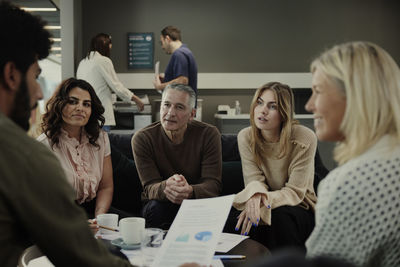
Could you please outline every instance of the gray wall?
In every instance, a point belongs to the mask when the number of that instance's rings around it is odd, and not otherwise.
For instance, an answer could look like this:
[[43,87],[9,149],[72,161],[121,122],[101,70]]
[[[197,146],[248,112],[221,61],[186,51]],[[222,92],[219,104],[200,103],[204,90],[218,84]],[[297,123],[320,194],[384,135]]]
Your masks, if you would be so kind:
[[127,32],[154,32],[156,38],[155,47],[155,60],[161,60],[161,71],[165,68],[169,58],[158,45],[160,30],[167,25],[176,25],[182,30],[183,38],[195,54],[200,72],[307,72],[310,60],[323,49],[337,43],[353,40],[369,40],[383,46],[399,63],[400,59],[400,36],[398,32],[400,28],[400,1],[396,0],[231,0],[202,0],[198,1],[172,0],[113,0],[83,0],[82,4],[83,24],[83,48],[85,52],[91,37],[101,31],[111,34],[113,38],[112,58],[117,72],[131,72],[127,67]]
[[[159,33],[163,27],[170,24],[178,26],[182,31],[183,41],[188,44],[195,55],[198,64],[199,72],[214,72],[218,73],[231,72],[308,72],[310,61],[323,50],[334,44],[352,40],[366,40],[374,42],[382,46],[400,63],[400,33],[400,19],[397,18],[400,13],[400,1],[396,0],[227,0],[203,0],[199,1],[169,0],[113,0],[83,0],[82,5],[82,55],[86,54],[91,37],[100,32],[110,33],[113,38],[113,48],[111,56],[117,73],[137,72],[152,72],[152,70],[127,70],[127,32],[155,32],[155,60],[161,60],[160,71],[164,70],[170,58],[159,47]],[[243,112],[247,112],[253,91],[231,90],[218,90],[200,89],[200,98],[204,99],[203,117],[206,122],[212,123],[217,104],[228,104],[233,107],[235,99],[240,100]]]
[[[337,43],[355,40],[368,40],[376,43],[384,48],[400,63],[400,21],[397,17],[400,13],[400,1],[396,0],[225,0],[202,0],[198,1],[172,0],[82,0],[82,55],[86,54],[91,37],[100,32],[111,34],[113,39],[113,48],[111,56],[117,73],[139,72],[152,72],[152,70],[127,70],[127,32],[154,32],[155,39],[155,60],[161,60],[160,71],[164,70],[169,60],[169,56],[164,54],[159,45],[160,30],[167,25],[175,25],[181,29],[184,43],[188,45],[195,55],[200,73],[209,73],[308,72],[310,61],[323,50]],[[226,90],[199,89],[199,98],[203,98],[203,121],[213,124],[218,104],[227,104],[233,107],[236,99],[240,101],[243,113],[248,113],[251,99],[255,88],[242,88],[244,89]],[[134,90],[138,94],[148,93],[151,100],[161,97],[153,90]],[[327,151],[324,162],[332,169],[333,163]],[[76,64],[82,58],[76,58]]]

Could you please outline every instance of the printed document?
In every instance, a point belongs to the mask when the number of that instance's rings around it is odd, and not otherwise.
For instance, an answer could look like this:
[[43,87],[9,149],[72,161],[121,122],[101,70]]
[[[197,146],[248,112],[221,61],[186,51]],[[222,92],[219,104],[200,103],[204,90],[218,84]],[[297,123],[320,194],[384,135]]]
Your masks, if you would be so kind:
[[[158,77],[160,73],[159,71],[160,61],[157,61],[155,64],[154,71],[155,69],[155,79],[157,79],[157,77]],[[157,88],[157,91],[161,94],[162,94],[162,90],[158,90]]]
[[202,199],[192,199],[183,201],[176,217],[171,226],[159,252],[152,266],[174,267],[189,262],[196,262],[202,265],[209,266],[212,260],[218,242],[233,202],[234,195]]
[[226,233],[222,233],[220,237],[219,241],[216,248],[216,252],[219,252],[226,253],[230,250],[236,246],[241,242],[246,239],[250,237],[237,234]]
[[155,69],[154,67],[155,71],[155,77],[156,79],[159,75],[159,69],[160,61],[157,61],[155,64]]

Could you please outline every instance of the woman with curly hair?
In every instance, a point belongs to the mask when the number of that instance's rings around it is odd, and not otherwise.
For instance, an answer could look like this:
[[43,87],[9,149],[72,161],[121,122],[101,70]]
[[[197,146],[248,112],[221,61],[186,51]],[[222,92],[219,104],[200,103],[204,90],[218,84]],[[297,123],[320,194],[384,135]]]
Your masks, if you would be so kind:
[[76,201],[84,207],[89,216],[96,216],[99,214],[106,213],[109,209],[111,204],[113,193],[113,179],[112,174],[111,151],[108,136],[101,128],[104,124],[104,109],[92,86],[84,80],[79,80],[74,78],[70,78],[62,82],[48,102],[46,106],[46,112],[43,117],[42,127],[43,133],[36,139],[52,149],[60,161],[66,174],[68,181],[74,189],[76,194]]

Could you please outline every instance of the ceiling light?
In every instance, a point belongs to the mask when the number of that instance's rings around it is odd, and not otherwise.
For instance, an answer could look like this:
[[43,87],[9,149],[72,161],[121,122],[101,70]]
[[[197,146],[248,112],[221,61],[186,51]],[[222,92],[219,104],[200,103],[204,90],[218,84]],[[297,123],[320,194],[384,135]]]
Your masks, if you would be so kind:
[[55,8],[35,8],[25,7],[21,7],[21,9],[22,9],[29,12],[53,12],[58,10]]
[[56,30],[61,29],[61,26],[48,26],[50,25],[43,27],[48,30]]

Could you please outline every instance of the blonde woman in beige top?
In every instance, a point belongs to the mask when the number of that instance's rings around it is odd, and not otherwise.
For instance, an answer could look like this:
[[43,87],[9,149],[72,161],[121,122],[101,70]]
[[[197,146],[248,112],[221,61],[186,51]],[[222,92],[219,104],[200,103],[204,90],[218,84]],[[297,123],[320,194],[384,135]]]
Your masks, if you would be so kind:
[[274,249],[289,246],[304,247],[304,243],[314,227],[314,207],[317,199],[313,189],[314,171],[314,158],[317,144],[317,140],[314,132],[307,128],[298,124],[294,119],[294,99],[292,91],[289,86],[276,82],[266,84],[257,90],[253,99],[250,110],[250,116],[251,126],[240,131],[238,135],[238,142],[242,163],[245,188],[236,195],[233,206],[237,209],[237,221],[235,229],[245,235],[249,235],[265,245],[270,249]]

